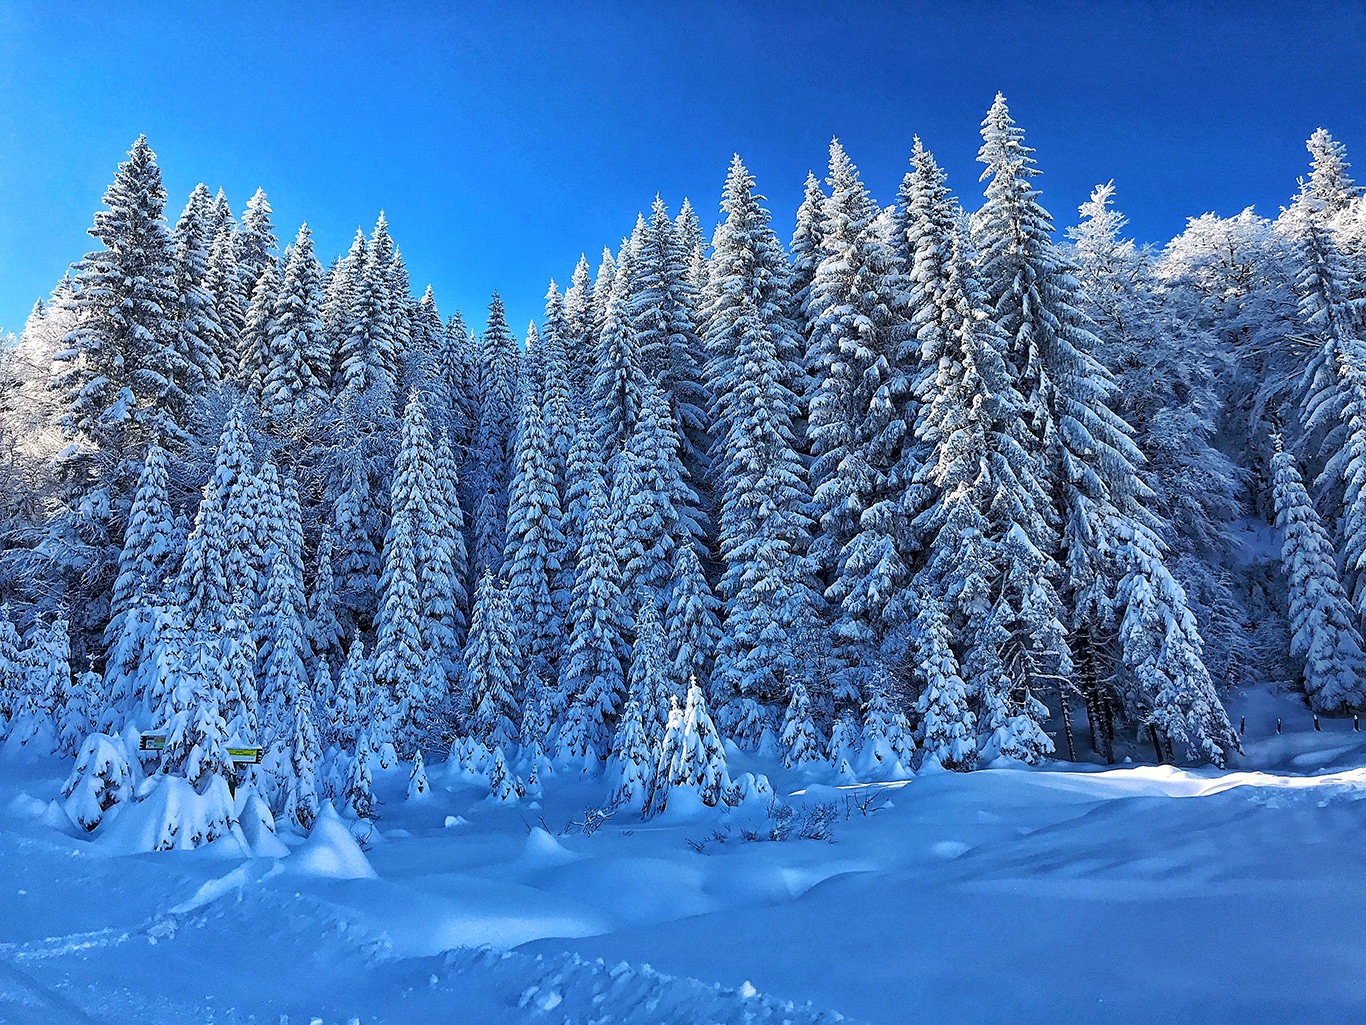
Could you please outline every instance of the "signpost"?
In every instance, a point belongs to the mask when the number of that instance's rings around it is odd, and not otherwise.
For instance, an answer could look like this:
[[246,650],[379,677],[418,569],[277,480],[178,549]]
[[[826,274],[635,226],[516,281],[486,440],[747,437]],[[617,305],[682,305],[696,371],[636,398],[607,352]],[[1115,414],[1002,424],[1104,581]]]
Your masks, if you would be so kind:
[[[235,746],[226,748],[230,762],[235,766],[240,765],[261,764],[264,748],[257,746]],[[166,735],[142,733],[139,740],[139,750],[144,751],[160,752],[165,749]],[[227,781],[231,792],[235,795],[236,773],[230,773]]]

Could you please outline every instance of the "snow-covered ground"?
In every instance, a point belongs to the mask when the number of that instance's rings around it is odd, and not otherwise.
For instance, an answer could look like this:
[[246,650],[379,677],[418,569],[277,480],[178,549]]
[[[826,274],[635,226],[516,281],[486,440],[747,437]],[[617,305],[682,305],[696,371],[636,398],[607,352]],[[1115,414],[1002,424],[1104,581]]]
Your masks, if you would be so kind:
[[1232,718],[1247,717],[1247,753],[1230,772],[1052,763],[1040,769],[924,774],[904,785],[833,789],[762,763],[731,768],[764,770],[798,810],[832,804],[832,839],[745,840],[745,830],[768,830],[760,809],[701,819],[613,817],[589,836],[566,826],[603,795],[598,785],[547,780],[545,806],[489,804],[481,787],[447,782],[440,764],[429,765],[433,794],[405,802],[406,776],[377,779],[381,817],[360,858],[340,822],[327,821],[285,857],[242,860],[222,850],[125,855],[64,829],[50,805],[70,762],[3,757],[0,775],[0,1023],[275,1023],[728,1022],[1358,1022],[1366,1020],[1366,734],[1337,719],[1315,734],[1295,701],[1258,692],[1234,699]]

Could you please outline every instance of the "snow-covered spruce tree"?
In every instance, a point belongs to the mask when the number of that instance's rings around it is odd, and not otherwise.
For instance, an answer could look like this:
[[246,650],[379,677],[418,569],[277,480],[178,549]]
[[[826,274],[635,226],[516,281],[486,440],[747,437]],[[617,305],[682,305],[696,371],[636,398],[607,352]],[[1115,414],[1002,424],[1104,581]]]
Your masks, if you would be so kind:
[[[223,720],[223,693],[203,638],[193,633],[185,635],[182,651],[165,666],[164,690],[155,720],[158,732],[165,736],[165,745],[161,752],[160,775],[181,776],[201,795],[208,795],[211,787],[221,787],[221,797],[227,797],[227,779],[232,770],[232,762],[228,755],[227,723]],[[230,800],[206,835],[192,842],[207,842],[228,832],[232,808]]]
[[791,689],[791,695],[783,720],[779,739],[784,767],[793,768],[825,763],[826,744],[816,725],[807,688],[800,678],[794,678]]
[[577,418],[575,432],[566,463],[567,480],[563,506],[562,529],[565,539],[565,556],[562,562],[561,578],[556,586],[557,601],[567,607],[566,596],[572,597],[573,584],[577,573],[577,565],[588,521],[590,500],[594,487],[604,484],[606,478],[604,465],[587,416],[581,412]]
[[354,751],[369,697],[373,694],[373,680],[370,663],[365,654],[363,639],[356,638],[351,643],[344,663],[331,692],[320,696],[324,702],[322,714],[325,739],[347,751]]
[[176,324],[176,349],[185,369],[185,387],[188,395],[199,398],[221,381],[223,368],[220,354],[225,345],[214,299],[207,286],[213,203],[206,187],[201,182],[194,189],[172,233],[175,254],[174,279],[178,300],[174,313]]
[[1358,303],[1349,297],[1349,269],[1324,221],[1327,207],[1306,187],[1283,216],[1298,270],[1295,282],[1302,332],[1317,350],[1304,370],[1304,427],[1328,455],[1320,480],[1325,487],[1342,482],[1343,494],[1341,524],[1343,570],[1359,615],[1366,606],[1366,525],[1366,321]]
[[681,445],[680,453],[687,480],[697,487],[704,481],[707,467],[709,398],[701,373],[705,360],[697,325],[700,301],[689,274],[690,255],[662,200],[657,195],[634,255],[634,285],[630,300],[636,347],[642,369],[668,399]]
[[339,397],[342,402],[384,408],[392,404],[396,396],[397,375],[399,354],[394,319],[394,304],[390,291],[390,264],[395,253],[385,217],[382,211],[364,251],[364,263],[352,282],[345,337],[342,341],[335,368],[339,376]]
[[676,550],[686,544],[701,543],[705,520],[698,508],[698,496],[686,481],[686,472],[679,456],[679,441],[665,394],[652,384],[645,385],[639,419],[628,438],[616,476],[626,485],[619,489],[614,479],[613,505],[616,516],[616,548],[622,568],[622,587],[625,594],[648,593],[656,602],[666,598]]
[[25,686],[22,656],[23,652],[19,634],[11,618],[8,603],[0,603],[0,739],[8,736],[14,719],[22,701],[22,694]]
[[680,204],[680,208],[674,223],[680,247],[687,261],[689,280],[694,290],[700,295],[704,293],[707,286],[709,277],[705,243],[700,220],[688,197],[684,196]]
[[[801,312],[804,324],[812,286],[817,268],[822,260],[823,226],[826,197],[820,181],[814,173],[809,171],[805,182],[802,201],[797,210],[795,229],[788,248],[792,271],[791,286],[794,307]],[[800,393],[805,396],[808,390],[805,386]]]
[[[1061,525],[1060,550],[1066,553],[1061,584],[1070,609],[1071,644],[1095,733],[1110,734],[1106,715],[1095,713],[1104,703],[1095,668],[1100,631],[1113,609],[1108,597],[1125,574],[1142,571],[1149,558],[1131,541],[1161,525],[1146,506],[1152,495],[1134,469],[1143,460],[1124,421],[1105,404],[1114,389],[1112,378],[1093,354],[1098,343],[1082,310],[1081,286],[1051,240],[1051,221],[1029,181],[1038,173],[1021,131],[1011,119],[1003,97],[998,95],[983,123],[979,159],[985,166],[987,202],[974,218],[974,237],[980,249],[983,281],[996,318],[1010,340],[1006,358],[1024,400],[1031,452],[1042,464],[1055,518]],[[1146,665],[1142,638],[1136,630],[1120,631],[1121,661],[1131,666]],[[1219,750],[1222,732],[1214,722],[1215,736],[1186,738],[1192,752]],[[1029,540],[1047,557],[1055,550],[1049,540],[1030,532]],[[1179,587],[1168,595],[1179,602],[1178,620],[1190,614]],[[1146,713],[1131,705],[1124,710],[1136,720]],[[1120,697],[1134,692],[1121,684]],[[1159,550],[1150,557],[1162,563]]]
[[659,754],[659,746],[667,725],[668,704],[664,710],[664,722],[659,721],[658,705],[661,697],[672,693],[663,632],[658,611],[651,598],[643,598],[636,619],[636,635],[631,654],[627,698],[614,735],[608,766],[610,783],[614,788],[613,805],[644,809],[653,789]]
[[807,431],[812,450],[811,479],[818,523],[810,554],[829,599],[839,610],[831,635],[849,666],[870,666],[886,632],[885,612],[910,575],[902,553],[910,547],[887,474],[898,460],[906,426],[909,377],[897,361],[898,301],[903,282],[899,256],[878,227],[880,212],[841,146],[832,140],[828,182],[832,191],[823,208],[821,254],[805,307],[810,330],[807,354],[809,385]]
[[216,228],[211,240],[204,287],[212,298],[215,316],[220,330],[218,339],[221,346],[218,355],[223,381],[237,381],[240,370],[240,345],[250,294],[244,290],[238,271],[234,249],[234,232],[231,224],[222,224]]
[[920,724],[919,731],[922,754],[922,766],[932,763],[947,769],[964,770],[973,768],[977,756],[975,716],[971,709],[968,689],[960,675],[958,663],[951,646],[949,625],[943,602],[922,593],[917,602],[916,634],[917,638],[917,675],[921,684],[916,709]]
[[596,347],[596,339],[593,334],[592,299],[592,284],[590,268],[585,255],[581,254],[572,273],[570,286],[564,292],[564,337],[570,380],[577,410],[582,411],[593,370],[593,358]]
[[449,663],[464,645],[468,607],[468,564],[465,540],[465,520],[459,499],[459,482],[454,454],[447,434],[443,431],[437,440],[435,448],[435,481],[429,505],[433,518],[428,534],[430,555],[423,568],[422,580],[424,619],[424,640],[433,655]]
[[255,745],[263,742],[260,726],[260,704],[255,679],[257,660],[257,650],[248,618],[240,603],[233,602],[216,635],[209,635],[212,662],[217,668],[222,685],[223,702],[222,707],[228,739],[242,745]]
[[308,596],[306,634],[314,658],[330,666],[340,663],[344,649],[343,643],[344,633],[337,611],[337,596],[333,566],[334,548],[333,534],[330,528],[324,528],[318,543],[315,556],[316,562],[312,589]]
[[1314,131],[1305,144],[1311,156],[1311,173],[1307,186],[1329,216],[1338,214],[1348,209],[1360,194],[1350,175],[1350,169],[1345,146],[1322,127]]
[[1121,237],[1126,218],[1111,207],[1113,183],[1097,186],[1081,208],[1081,224],[1067,230],[1086,301],[1084,306],[1104,344],[1097,350],[1115,377],[1117,388],[1109,402],[1135,430],[1135,440],[1147,461],[1138,471],[1153,493],[1151,507],[1161,520],[1159,531],[1207,634],[1206,661],[1224,677],[1237,677],[1256,664],[1231,633],[1234,622],[1211,634],[1214,625],[1233,616],[1243,618],[1228,582],[1234,560],[1227,523],[1241,513],[1239,497],[1248,476],[1211,442],[1223,407],[1215,371],[1223,371],[1224,358],[1214,336],[1179,315],[1179,303],[1159,286],[1150,252]]
[[305,684],[298,689],[289,702],[293,720],[289,750],[289,772],[284,794],[283,817],[305,830],[310,829],[318,815],[320,806],[316,775],[316,768],[323,755],[313,714],[313,698],[309,687]]
[[258,651],[257,682],[263,732],[267,741],[287,745],[292,734],[293,721],[292,698],[309,685],[304,659],[305,647],[301,610],[295,603],[288,560],[278,553],[270,568],[266,593],[259,619],[262,638]]
[[251,496],[255,483],[247,421],[247,406],[244,402],[235,407],[224,428],[215,457],[214,471],[205,486],[176,582],[176,598],[191,628],[211,631],[220,622],[235,591],[251,601],[257,596],[256,562],[252,537],[255,527]]
[[596,355],[596,367],[589,398],[598,448],[609,463],[623,450],[640,416],[645,392],[649,380],[641,364],[629,293],[631,266],[629,249],[623,249],[622,258],[615,271],[615,281],[608,304]]
[[861,738],[859,771],[865,778],[898,779],[909,777],[915,753],[913,731],[905,711],[901,706],[892,675],[885,666],[879,666],[870,677]]
[[261,401],[262,414],[278,433],[302,429],[329,403],[328,384],[331,377],[331,355],[324,333],[321,311],[324,298],[323,271],[314,254],[311,233],[304,223],[295,238],[274,302],[272,318],[268,330],[268,361],[264,371]]
[[[694,678],[704,687],[704,692],[709,688],[711,668],[722,634],[719,616],[722,604],[713,594],[702,570],[695,544],[681,544],[676,551],[665,619],[672,688],[681,696],[689,680]],[[668,707],[666,702],[661,710],[661,723],[666,723]]]
[[177,569],[176,560],[184,555],[179,549],[174,514],[168,498],[167,457],[164,449],[153,442],[147,449],[124,535],[124,544],[118,560],[118,571],[110,601],[110,621],[105,632],[106,644],[111,644],[121,628],[124,615],[147,595],[161,595]]
[[560,733],[561,756],[581,761],[588,772],[595,774],[608,749],[615,720],[624,695],[623,657],[629,622],[619,581],[620,573],[614,549],[606,488],[600,482],[592,489],[578,562],[569,620],[570,640],[560,662],[560,691],[569,704]]
[[706,699],[699,685],[694,682],[689,686],[684,707],[680,710],[675,706],[664,736],[654,789],[646,810],[647,816],[660,813],[671,803],[677,806],[684,794],[708,807],[714,807],[721,803],[730,784],[722,742],[708,711]]
[[563,302],[552,279],[547,295],[541,340],[540,355],[546,430],[551,440],[551,456],[557,490],[563,500],[567,484],[567,458],[575,436],[577,414],[568,354],[566,350]]
[[553,594],[564,556],[564,539],[559,494],[556,486],[552,440],[547,429],[543,391],[531,380],[523,390],[514,459],[514,471],[509,502],[503,574],[507,581],[507,602],[516,612],[513,641],[518,665],[524,674],[534,673],[546,677],[553,673],[562,640],[562,621]]
[[235,257],[245,293],[249,295],[253,294],[262,274],[276,263],[275,254],[278,249],[278,242],[271,219],[272,209],[263,189],[258,188],[248,201],[235,237]]
[[1303,681],[1312,706],[1318,711],[1334,712],[1363,705],[1363,672],[1366,668],[1359,628],[1337,574],[1337,562],[1330,537],[1314,509],[1291,454],[1286,451],[1278,434],[1273,439],[1277,526],[1282,532],[1282,561],[1288,582],[1292,656],[1303,661]]
[[271,329],[276,298],[280,288],[280,273],[273,259],[265,267],[250,296],[245,312],[243,328],[239,340],[238,389],[259,404],[264,384],[264,378],[270,363],[271,341]]
[[477,588],[465,654],[465,695],[468,702],[469,734],[488,747],[514,745],[518,737],[516,699],[518,672],[515,654],[511,642],[514,631],[513,609],[508,590],[498,584],[491,572],[485,572]]
[[333,520],[336,530],[335,572],[338,603],[343,612],[343,621],[354,627],[365,628],[374,617],[381,570],[381,558],[372,538],[381,515],[376,505],[364,449],[357,441],[339,451],[339,490],[333,504]]
[[59,615],[47,625],[37,622],[31,627],[25,640],[22,657],[22,678],[10,727],[10,742],[17,745],[42,744],[57,749],[59,716],[71,690],[70,645],[68,622],[64,616]]
[[511,428],[514,422],[517,373],[520,358],[517,342],[507,325],[501,298],[495,293],[489,307],[489,315],[482,341],[478,383],[480,401],[478,422],[467,460],[467,476],[474,500],[472,530],[474,540],[471,555],[471,576],[477,580],[487,571],[497,573],[503,562],[512,448]]
[[1117,586],[1116,604],[1124,610],[1119,629],[1127,689],[1120,692],[1128,708],[1137,708],[1139,720],[1148,725],[1156,745],[1160,737],[1169,759],[1173,740],[1182,745],[1190,758],[1223,767],[1229,752],[1241,750],[1238,738],[1218,697],[1203,660],[1203,646],[1193,614],[1189,611],[1183,590],[1165,568],[1157,537],[1139,522],[1121,521],[1116,532],[1126,573]]
[[398,710],[399,721],[393,725],[404,750],[411,749],[425,723],[426,705],[422,675],[428,658],[421,631],[420,567],[426,554],[422,551],[423,525],[430,522],[429,493],[434,477],[435,459],[429,430],[419,397],[414,392],[405,410],[401,440],[391,486],[391,519],[384,546],[384,569],[380,584],[380,596],[375,653],[375,678],[381,691],[386,691]]
[[114,503],[131,490],[147,440],[180,449],[187,439],[184,428],[191,398],[185,390],[186,366],[175,346],[177,305],[174,247],[163,216],[166,195],[157,163],[145,137],[139,137],[107,190],[89,233],[102,245],[78,262],[71,304],[74,323],[60,357],[70,365],[58,378],[70,404],[62,425],[67,434],[89,445],[68,469],[79,496],[103,484]]
[[719,586],[725,605],[724,630],[711,680],[723,729],[744,743],[757,744],[766,719],[761,706],[786,703],[786,673],[793,665],[792,630],[812,609],[804,555],[809,543],[810,499],[805,466],[796,450],[792,424],[797,412],[795,358],[801,342],[790,317],[789,268],[749,174],[737,156],[732,162],[721,201],[725,219],[715,234],[707,300],[705,337],[710,358],[707,375],[713,383],[713,421],[716,428],[713,457],[720,511],[718,541],[724,572]]

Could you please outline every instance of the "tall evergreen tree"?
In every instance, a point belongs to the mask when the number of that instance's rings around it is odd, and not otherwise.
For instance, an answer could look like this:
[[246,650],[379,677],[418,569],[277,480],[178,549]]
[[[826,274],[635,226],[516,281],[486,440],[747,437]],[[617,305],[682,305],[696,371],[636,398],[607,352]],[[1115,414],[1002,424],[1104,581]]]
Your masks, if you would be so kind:
[[810,499],[805,466],[796,450],[792,427],[797,408],[793,359],[799,346],[790,316],[789,269],[747,170],[736,156],[723,191],[722,209],[726,216],[713,241],[713,257],[708,296],[706,337],[714,399],[713,422],[725,432],[717,434],[714,460],[720,495],[719,547],[724,569],[719,588],[726,603],[724,630],[713,673],[713,691],[724,704],[718,712],[724,728],[748,743],[756,742],[763,727],[761,704],[785,703],[788,696],[787,674],[795,665],[792,634],[800,620],[813,614],[804,555],[809,543]]
[[1337,574],[1337,562],[1330,538],[1312,504],[1292,457],[1277,434],[1273,439],[1277,526],[1282,532],[1282,561],[1288,581],[1292,657],[1303,660],[1303,681],[1311,703],[1316,710],[1330,712],[1362,706],[1364,696],[1362,680],[1363,668],[1362,637]]
[[563,755],[582,760],[586,770],[595,772],[601,758],[606,757],[614,725],[624,694],[623,659],[628,622],[624,599],[620,589],[620,571],[614,549],[607,492],[600,480],[590,493],[588,516],[579,555],[570,616],[571,638],[561,661],[560,690],[570,706],[559,738]]
[[269,358],[263,374],[261,404],[264,417],[279,429],[292,424],[301,427],[328,405],[327,383],[331,378],[330,353],[324,334],[321,312],[324,296],[322,269],[314,256],[311,234],[306,224],[301,226],[292,247],[274,303],[272,319],[269,328]]
[[90,232],[102,245],[78,263],[71,309],[75,322],[61,357],[72,365],[59,377],[70,404],[62,426],[72,436],[87,441],[106,463],[82,460],[82,491],[112,473],[106,484],[117,491],[132,484],[145,442],[155,440],[166,446],[183,447],[189,399],[184,386],[187,368],[175,345],[175,326],[179,299],[175,279],[175,251],[162,214],[166,197],[158,164],[144,136],[138,138],[102,199],[105,209],[97,212]]
[[514,471],[509,506],[503,574],[507,581],[509,605],[517,611],[516,646],[518,663],[525,673],[546,677],[552,671],[561,643],[562,623],[553,592],[565,556],[560,503],[555,480],[552,440],[547,430],[543,390],[532,380],[523,392],[514,459]]
[[507,589],[499,585],[491,573],[486,571],[477,588],[468,639],[464,655],[466,695],[469,705],[470,734],[486,745],[502,747],[515,744],[518,737],[515,696],[518,678],[516,659],[511,640],[515,632],[512,603]]

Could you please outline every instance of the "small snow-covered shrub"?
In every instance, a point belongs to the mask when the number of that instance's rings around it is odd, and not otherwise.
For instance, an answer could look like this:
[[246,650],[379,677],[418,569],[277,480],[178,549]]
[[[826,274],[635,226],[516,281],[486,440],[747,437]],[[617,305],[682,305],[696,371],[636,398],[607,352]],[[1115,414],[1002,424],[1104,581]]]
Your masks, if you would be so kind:
[[133,798],[135,778],[121,739],[101,734],[91,734],[80,748],[74,769],[62,787],[63,807],[72,821],[88,831],[95,829],[111,807]]

